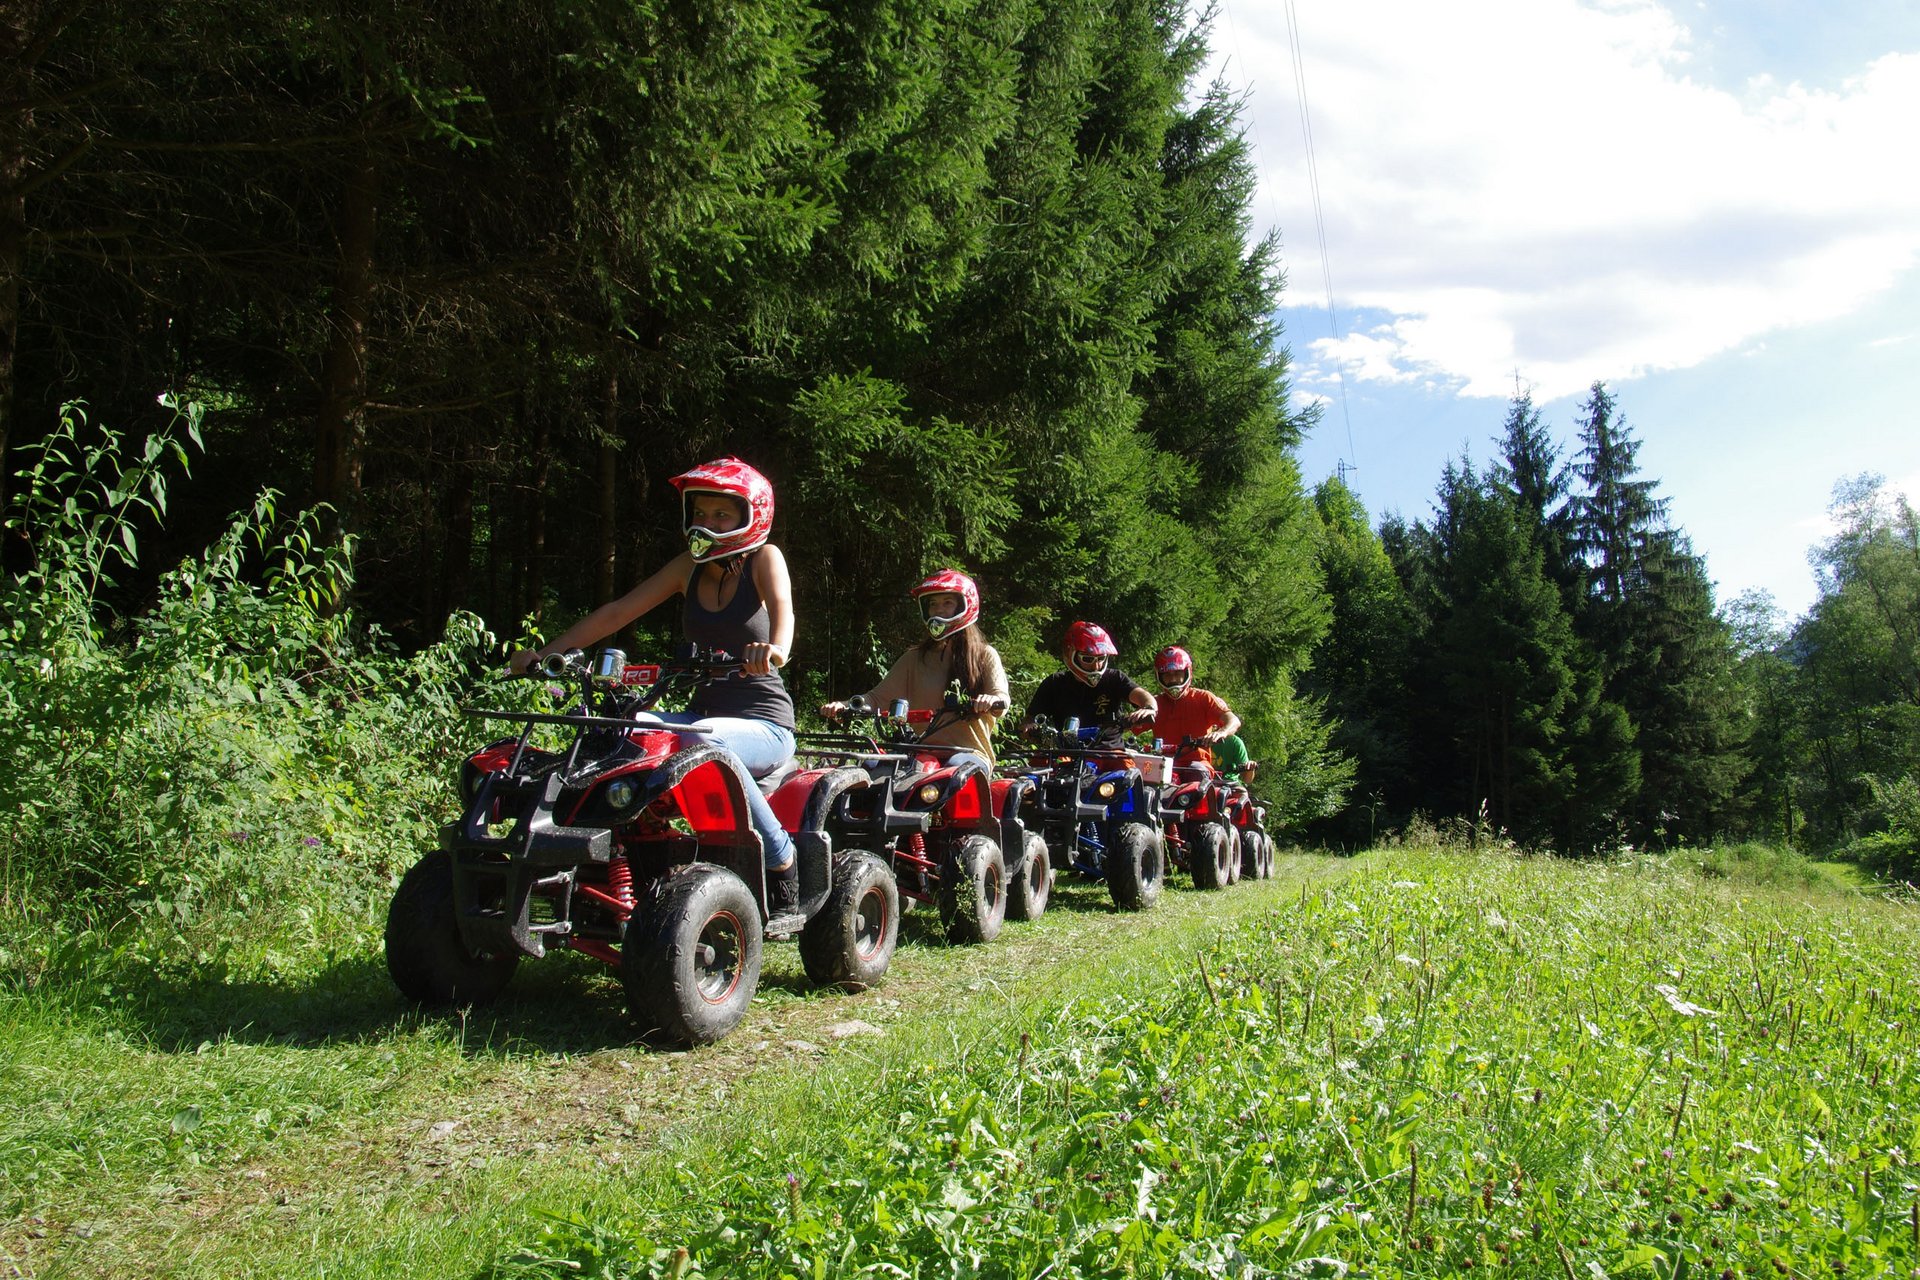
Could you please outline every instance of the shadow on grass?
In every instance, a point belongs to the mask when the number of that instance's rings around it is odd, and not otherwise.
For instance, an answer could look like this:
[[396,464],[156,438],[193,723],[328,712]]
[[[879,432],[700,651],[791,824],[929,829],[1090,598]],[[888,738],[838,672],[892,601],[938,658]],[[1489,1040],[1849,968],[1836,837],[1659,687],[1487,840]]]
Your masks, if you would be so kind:
[[575,1054],[640,1044],[643,1034],[627,1011],[624,993],[611,974],[590,959],[561,955],[523,964],[505,993],[490,1005],[460,1009],[432,1009],[413,1004],[394,987],[379,955],[339,959],[322,967],[286,977],[234,978],[215,969],[147,976],[116,992],[117,1017],[135,1022],[158,1052],[191,1053],[210,1041],[316,1048],[379,1042],[431,1028],[453,1036],[469,1056],[522,1053]]

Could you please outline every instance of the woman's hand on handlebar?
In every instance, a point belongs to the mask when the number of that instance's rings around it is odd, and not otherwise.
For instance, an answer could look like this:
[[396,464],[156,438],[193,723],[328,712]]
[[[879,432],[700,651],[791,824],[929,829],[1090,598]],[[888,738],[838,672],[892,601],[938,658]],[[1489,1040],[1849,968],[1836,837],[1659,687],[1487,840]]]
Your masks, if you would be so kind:
[[819,715],[830,725],[839,723],[846,711],[847,703],[839,701],[833,701],[822,704],[819,708]]
[[982,694],[973,698],[970,705],[971,714],[977,717],[984,717],[1003,713],[1007,708],[1006,701],[992,694]]
[[741,656],[742,670],[747,674],[761,676],[769,674],[775,667],[784,666],[788,657],[787,651],[781,645],[756,641],[747,644]]
[[509,674],[517,676],[526,675],[531,667],[540,659],[541,655],[535,650],[519,650],[509,656],[507,666]]

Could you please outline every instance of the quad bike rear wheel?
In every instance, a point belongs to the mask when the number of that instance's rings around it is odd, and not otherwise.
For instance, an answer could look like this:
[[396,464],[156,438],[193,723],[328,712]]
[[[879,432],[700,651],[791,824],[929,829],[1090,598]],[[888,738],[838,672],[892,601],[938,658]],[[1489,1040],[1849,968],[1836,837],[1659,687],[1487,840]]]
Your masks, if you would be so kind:
[[1104,868],[1111,896],[1118,909],[1125,911],[1141,911],[1152,907],[1158,898],[1164,882],[1165,849],[1161,834],[1142,823],[1128,821],[1115,823],[1109,828],[1105,847]]
[[1025,837],[1025,857],[1020,875],[1011,878],[1007,915],[1018,922],[1036,920],[1044,914],[1050,897],[1053,875],[1049,850],[1045,840],[1036,832],[1028,832]]
[[1266,833],[1258,831],[1249,831],[1248,836],[1255,844],[1257,852],[1256,877],[1263,880],[1272,878],[1274,871],[1274,852],[1271,839]]
[[497,997],[511,979],[521,957],[516,953],[500,954],[474,953],[464,942],[455,916],[452,855],[438,850],[425,856],[405,874],[390,904],[384,935],[386,960],[390,975],[401,991],[412,1000],[429,1005],[458,1006],[488,1003]]
[[867,851],[850,850],[834,855],[832,884],[825,904],[807,923],[800,934],[799,948],[806,974],[818,986],[838,986],[851,991],[863,990],[879,981],[887,970],[897,942],[901,901],[893,875],[880,859]]
[[1001,931],[1007,911],[1006,877],[1003,854],[996,843],[976,834],[956,839],[941,867],[937,898],[940,916],[949,940],[958,943],[991,942]]
[[695,863],[677,869],[662,884],[649,908],[635,912],[627,926],[621,959],[621,975],[635,1019],[675,1042],[691,1045],[709,1043],[726,1035],[739,1023],[757,989],[762,961],[762,920],[752,893],[733,871],[712,864]]
[[1217,822],[1199,822],[1190,827],[1189,843],[1193,877],[1196,888],[1206,891],[1224,889],[1230,881],[1230,862],[1232,850],[1227,830]]

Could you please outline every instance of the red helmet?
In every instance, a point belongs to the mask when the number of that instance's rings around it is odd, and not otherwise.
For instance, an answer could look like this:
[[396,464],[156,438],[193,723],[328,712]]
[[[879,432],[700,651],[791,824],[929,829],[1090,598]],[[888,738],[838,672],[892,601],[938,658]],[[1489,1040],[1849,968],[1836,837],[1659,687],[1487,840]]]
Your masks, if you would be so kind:
[[1083,683],[1094,684],[1106,670],[1108,657],[1117,655],[1117,649],[1107,632],[1099,626],[1083,621],[1076,621],[1068,628],[1063,642],[1070,669]]
[[[729,456],[702,464],[670,481],[680,491],[683,503],[683,527],[695,563],[722,559],[753,550],[768,541],[774,514],[774,493],[770,482],[756,469],[737,458]],[[739,528],[718,533],[695,525],[691,517],[694,493],[719,493],[739,500],[745,508],[745,519]]]
[[1167,689],[1183,687],[1191,683],[1193,675],[1193,663],[1190,654],[1181,647],[1170,645],[1161,649],[1155,658],[1155,669],[1160,685]]
[[[980,598],[977,586],[969,576],[954,569],[943,569],[926,578],[910,590],[910,595],[921,603],[924,620],[932,637],[937,640],[964,629],[977,621],[980,613]],[[950,593],[958,594],[962,600],[958,614],[938,617],[927,614],[931,596]]]

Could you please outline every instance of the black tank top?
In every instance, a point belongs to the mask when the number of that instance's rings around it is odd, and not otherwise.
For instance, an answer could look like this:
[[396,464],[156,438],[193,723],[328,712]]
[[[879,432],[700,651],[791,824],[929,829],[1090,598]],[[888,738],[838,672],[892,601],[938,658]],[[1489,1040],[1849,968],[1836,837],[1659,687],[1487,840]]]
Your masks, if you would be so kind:
[[[697,590],[702,567],[697,564],[685,587],[682,634],[694,644],[722,649],[739,657],[749,642],[771,642],[771,624],[767,607],[759,595],[754,576],[754,562],[760,551],[747,552],[737,572],[740,580],[732,598],[717,610],[707,609],[699,600]],[[751,718],[770,721],[791,730],[795,727],[795,709],[790,695],[777,671],[763,676],[739,674],[703,683],[694,692],[691,709],[702,716]]]

